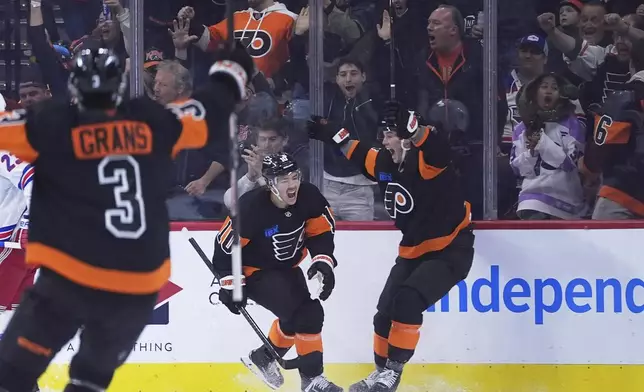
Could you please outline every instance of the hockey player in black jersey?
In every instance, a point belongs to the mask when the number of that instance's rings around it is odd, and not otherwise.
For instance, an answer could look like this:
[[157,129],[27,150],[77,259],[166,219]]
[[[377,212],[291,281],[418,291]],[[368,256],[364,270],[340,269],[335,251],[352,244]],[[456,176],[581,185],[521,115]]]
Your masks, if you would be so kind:
[[366,378],[350,387],[349,392],[395,392],[400,382],[404,364],[411,359],[420,336],[420,330],[425,310],[444,296],[457,283],[468,275],[473,259],[474,236],[470,227],[470,207],[463,197],[458,177],[451,162],[450,133],[447,121],[434,127],[420,125],[414,114],[405,110],[396,102],[388,102],[386,107],[383,149],[370,148],[359,141],[350,139],[347,131],[334,127],[323,118],[313,117],[308,124],[310,137],[338,147],[350,161],[361,167],[367,177],[377,182],[384,195],[385,208],[403,235],[399,248],[399,255],[392,269],[379,299],[374,320],[374,350],[376,369]]
[[[322,280],[322,290],[318,298],[324,301],[329,297],[335,285],[334,270],[337,263],[334,257],[334,243],[335,221],[327,201],[313,184],[301,183],[301,173],[295,160],[285,152],[264,157],[262,173],[268,186],[253,190],[243,195],[239,201],[240,242],[242,246],[242,259],[244,279],[242,307],[248,298],[272,312],[277,318],[272,324],[269,334],[269,339],[277,352],[283,356],[294,345],[299,357],[302,392],[342,392],[341,388],[329,381],[323,374],[323,348],[321,336],[324,314],[320,300],[311,298],[303,272],[298,266],[309,252],[313,261],[306,274],[310,280],[318,275]],[[216,238],[213,264],[221,276],[219,298],[233,313],[239,314],[238,305],[232,299],[231,248],[234,228],[229,217],[222,226]],[[279,388],[284,381],[276,362],[263,346],[251,352],[248,358],[241,358],[245,365],[274,389]]]
[[167,192],[167,172],[174,156],[183,149],[200,148],[221,135],[226,139],[230,115],[241,98],[253,66],[251,57],[240,46],[220,49],[210,70],[211,84],[188,100],[174,104],[168,109],[146,98],[124,99],[127,77],[119,57],[105,48],[85,49],[74,59],[69,85],[70,93],[77,102],[73,105],[48,99],[25,110],[0,113],[0,149],[7,150],[36,166],[30,212],[30,240],[26,253],[27,263],[39,267],[41,273],[33,288],[27,291],[0,341],[0,392],[29,392],[63,346],[81,329],[80,346],[70,365],[70,380],[64,392],[93,392],[106,390],[117,368],[124,363],[150,318],[160,289],[166,284],[170,274],[169,223],[164,196]]

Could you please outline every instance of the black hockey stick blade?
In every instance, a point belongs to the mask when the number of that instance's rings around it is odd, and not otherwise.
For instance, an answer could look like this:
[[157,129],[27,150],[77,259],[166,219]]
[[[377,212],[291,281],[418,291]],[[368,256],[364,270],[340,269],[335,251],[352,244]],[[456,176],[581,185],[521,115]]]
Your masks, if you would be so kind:
[[[245,307],[238,306],[239,311],[249,324],[256,334],[267,348],[269,353],[278,363],[284,370],[299,369],[299,357],[293,359],[285,360],[277,353],[267,337],[248,312]],[[221,277],[214,267],[213,263],[209,259],[205,254],[200,246],[192,236],[188,236],[188,240],[194,249],[218,281],[219,281]],[[188,231],[185,227],[181,230],[187,235]]]

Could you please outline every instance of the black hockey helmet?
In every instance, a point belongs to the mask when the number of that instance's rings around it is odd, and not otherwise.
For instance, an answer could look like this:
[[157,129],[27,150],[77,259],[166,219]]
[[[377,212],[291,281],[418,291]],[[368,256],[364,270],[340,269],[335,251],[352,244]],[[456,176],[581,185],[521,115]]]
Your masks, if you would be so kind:
[[270,179],[279,176],[288,174],[299,170],[298,165],[294,158],[289,154],[283,152],[279,153],[271,154],[264,157],[262,167],[262,175]]
[[121,103],[127,87],[127,79],[123,62],[112,50],[105,48],[87,48],[81,50],[75,57],[73,61],[68,86],[70,93],[81,107],[89,108],[104,109],[116,107]]

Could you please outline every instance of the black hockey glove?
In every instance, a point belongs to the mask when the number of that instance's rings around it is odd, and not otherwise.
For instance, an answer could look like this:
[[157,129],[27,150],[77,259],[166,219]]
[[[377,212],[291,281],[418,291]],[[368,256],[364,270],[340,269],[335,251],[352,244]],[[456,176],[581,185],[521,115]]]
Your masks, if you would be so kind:
[[254,63],[252,58],[238,40],[231,49],[228,43],[223,44],[218,47],[213,56],[214,62],[209,71],[209,75],[212,81],[221,82],[225,84],[234,92],[237,103],[241,100],[245,92],[248,81],[252,76],[254,72]]
[[385,103],[384,114],[384,119],[387,125],[395,130],[398,137],[402,139],[410,139],[419,127],[419,122],[417,116],[403,107],[401,103],[397,101],[388,101]]
[[235,302],[233,299],[233,278],[232,274],[224,277],[223,276],[220,280],[219,300],[234,314],[238,315],[240,314],[239,307],[245,307],[247,303],[247,297],[245,287],[244,287],[246,279],[242,278],[242,302]]
[[307,127],[309,138],[323,142],[323,143],[339,147],[346,143],[350,140],[349,133],[346,129],[338,127],[338,126],[330,122],[325,118],[318,116],[312,116],[307,122]]
[[335,285],[335,278],[333,270],[333,261],[329,256],[323,255],[317,255],[311,260],[313,261],[307,272],[308,279],[310,280],[321,274],[322,290],[319,295],[319,299],[324,301],[330,297]]

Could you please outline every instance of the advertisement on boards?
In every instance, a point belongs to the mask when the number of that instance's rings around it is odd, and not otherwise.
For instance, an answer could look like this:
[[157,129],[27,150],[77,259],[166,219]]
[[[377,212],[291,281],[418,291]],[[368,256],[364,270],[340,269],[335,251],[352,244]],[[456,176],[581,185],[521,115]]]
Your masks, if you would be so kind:
[[[643,229],[627,230],[482,230],[476,232],[475,258],[469,277],[425,313],[420,342],[410,366],[409,378],[427,374],[419,366],[434,365],[439,373],[464,380],[468,378],[454,371],[454,364],[460,369],[512,367],[520,366],[535,375],[547,368],[560,369],[542,378],[555,385],[562,370],[578,372],[578,366],[592,366],[594,373],[611,380],[617,373],[603,374],[615,366],[644,365],[641,349],[644,345],[644,265],[641,261]],[[157,364],[148,371],[158,374],[169,364],[187,375],[215,364],[245,373],[237,364],[240,358],[261,343],[243,317],[231,314],[217,299],[218,284],[181,232],[172,232],[170,239],[173,267],[171,280],[155,311],[155,315],[141,337],[128,362],[132,364]],[[336,232],[336,289],[324,304],[325,320],[323,335],[325,359],[329,366],[342,368],[347,382],[354,379],[353,372],[368,370],[373,360],[373,319],[379,294],[396,257],[400,234],[395,231],[341,231]],[[267,331],[275,316],[251,301],[247,309],[259,325]],[[212,255],[215,231],[202,231],[191,233],[208,256]],[[55,360],[64,364],[73,355],[73,351],[61,353]],[[311,293],[317,292],[317,281],[311,281]],[[523,377],[518,369],[514,389]],[[566,390],[553,387],[547,391]]]

